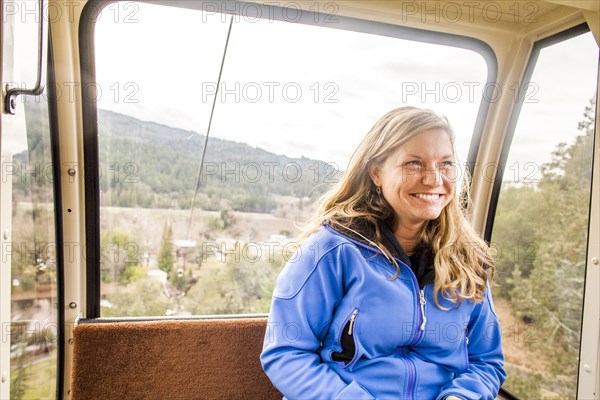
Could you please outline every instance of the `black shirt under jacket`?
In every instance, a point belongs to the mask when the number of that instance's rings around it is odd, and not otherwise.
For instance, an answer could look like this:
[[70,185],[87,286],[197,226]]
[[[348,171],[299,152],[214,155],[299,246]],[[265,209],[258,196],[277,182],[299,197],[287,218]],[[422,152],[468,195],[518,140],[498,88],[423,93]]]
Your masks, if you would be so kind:
[[[416,247],[413,255],[408,256],[396,238],[391,228],[384,222],[380,222],[379,227],[382,234],[382,243],[390,252],[392,256],[400,260],[411,268],[417,279],[420,288],[435,281],[434,254],[431,248],[421,243]],[[375,236],[375,231],[372,225],[367,221],[361,219],[354,222],[352,227],[348,229],[344,229],[341,233],[355,240],[372,247],[372,244],[368,243],[364,238],[352,231],[357,231],[366,238],[373,240]]]

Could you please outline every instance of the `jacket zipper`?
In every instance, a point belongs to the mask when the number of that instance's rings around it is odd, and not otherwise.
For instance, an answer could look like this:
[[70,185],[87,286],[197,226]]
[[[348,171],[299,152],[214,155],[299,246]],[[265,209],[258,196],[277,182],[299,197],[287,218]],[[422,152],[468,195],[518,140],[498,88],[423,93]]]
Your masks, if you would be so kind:
[[[425,294],[425,288],[418,290],[418,304],[416,314],[419,314],[417,322],[419,327],[420,328],[415,330],[413,337],[409,344],[410,345],[414,345],[420,341],[422,337],[426,327],[427,319],[425,313],[425,305],[427,304]],[[417,280],[412,273],[413,278],[413,282]],[[418,288],[417,283],[414,287]]]
[[416,384],[416,367],[413,362],[410,358],[403,354],[403,357],[405,361],[407,366],[408,374],[407,391],[405,399],[408,400],[412,400],[414,397],[414,392]]
[[356,341],[356,337],[354,335],[354,327],[357,316],[359,312],[358,308],[355,308],[349,318],[345,321],[342,329],[339,336],[338,341],[341,347],[343,331],[347,323],[349,326],[347,334],[351,336],[355,346],[354,345],[355,350],[354,354],[351,360],[346,364],[342,361],[342,368],[346,369],[353,365],[357,358],[358,350]]
[[465,339],[464,343],[465,351],[465,360],[466,364],[465,364],[468,369],[469,366],[469,359],[468,346],[469,342],[468,333],[468,328],[465,328]]
[[353,328],[356,317],[359,311],[357,310],[359,309],[355,309],[350,317],[349,322],[349,324],[348,335],[353,336]]
[[424,289],[420,289],[419,292],[421,316],[422,316],[422,323],[420,326],[420,330],[424,332],[425,328],[427,320],[425,313],[425,309],[426,301],[424,293]]

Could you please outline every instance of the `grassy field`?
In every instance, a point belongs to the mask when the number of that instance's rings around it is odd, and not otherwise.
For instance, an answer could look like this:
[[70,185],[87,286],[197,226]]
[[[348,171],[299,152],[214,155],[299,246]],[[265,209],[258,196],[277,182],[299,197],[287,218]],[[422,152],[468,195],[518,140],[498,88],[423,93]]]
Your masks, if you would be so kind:
[[226,231],[216,230],[213,225],[220,219],[220,213],[216,211],[210,211],[194,210],[193,219],[188,238],[187,233],[190,217],[190,210],[128,208],[114,207],[102,207],[100,211],[101,230],[120,230],[131,234],[140,245],[152,249],[158,249],[164,225],[168,222],[172,227],[174,240],[188,239],[193,240],[200,240],[210,234],[213,238],[224,237],[231,237],[235,239],[250,241],[265,241],[273,234],[288,232],[295,236],[300,233],[299,222],[291,218],[276,217],[270,214],[239,212],[232,212],[236,221],[234,225]]

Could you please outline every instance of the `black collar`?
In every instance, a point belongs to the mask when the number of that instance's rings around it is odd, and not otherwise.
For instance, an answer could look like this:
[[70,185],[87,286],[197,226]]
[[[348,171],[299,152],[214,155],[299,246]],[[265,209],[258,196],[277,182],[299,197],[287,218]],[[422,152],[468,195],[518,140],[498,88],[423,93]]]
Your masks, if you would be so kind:
[[393,231],[385,224],[380,224],[380,227],[384,240],[383,244],[391,251],[393,256],[401,260],[411,268],[417,279],[420,288],[429,283],[433,283],[435,279],[434,256],[433,250],[429,247],[421,244],[416,247],[413,255],[408,256],[398,241]]
[[[433,250],[429,246],[419,245],[416,247],[415,252],[412,256],[408,256],[396,238],[392,230],[385,222],[379,221],[379,229],[382,235],[382,244],[390,251],[392,256],[401,261],[410,267],[416,277],[420,288],[427,284],[433,283],[435,279],[434,256]],[[352,226],[340,233],[352,238],[352,239],[370,246],[372,245],[364,238],[375,239],[375,229],[373,225],[366,220],[362,219],[356,219],[352,222]]]

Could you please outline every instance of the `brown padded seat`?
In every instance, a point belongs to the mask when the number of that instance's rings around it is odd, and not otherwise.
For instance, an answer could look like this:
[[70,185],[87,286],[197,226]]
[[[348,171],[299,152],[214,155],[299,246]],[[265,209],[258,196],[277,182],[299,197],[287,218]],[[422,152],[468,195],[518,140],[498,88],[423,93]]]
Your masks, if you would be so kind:
[[81,323],[73,331],[73,367],[71,379],[71,399],[78,400],[91,399],[95,400],[154,399],[160,400],[177,399],[281,399],[282,395],[274,388],[263,371],[259,359],[266,327],[266,318],[245,318],[237,319],[169,320],[138,322],[109,322]]

